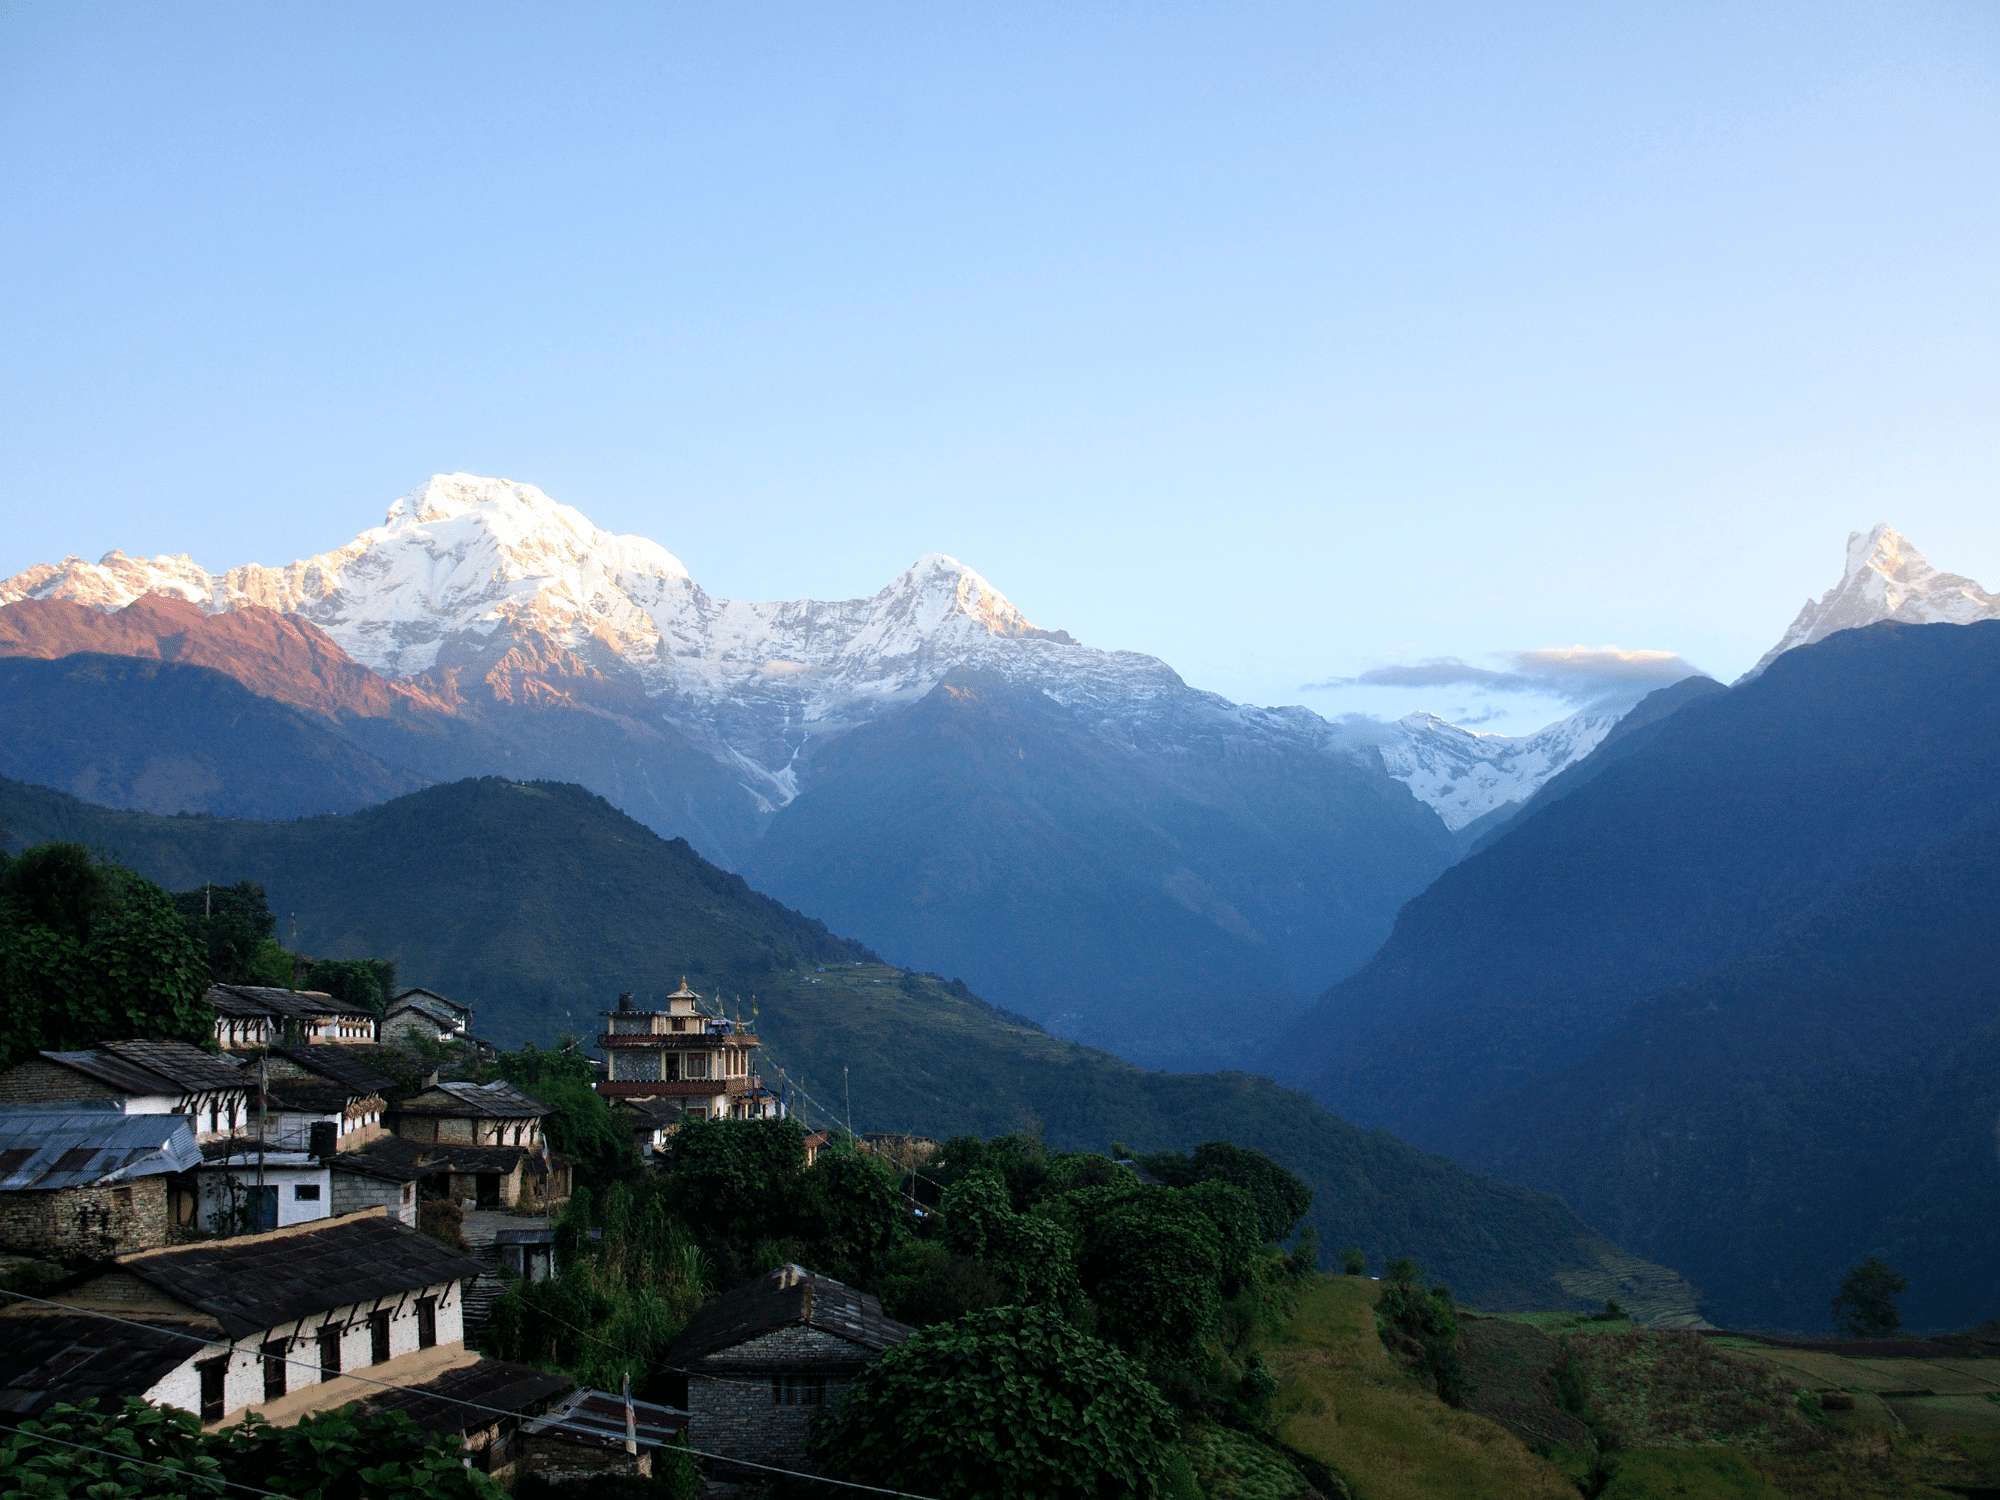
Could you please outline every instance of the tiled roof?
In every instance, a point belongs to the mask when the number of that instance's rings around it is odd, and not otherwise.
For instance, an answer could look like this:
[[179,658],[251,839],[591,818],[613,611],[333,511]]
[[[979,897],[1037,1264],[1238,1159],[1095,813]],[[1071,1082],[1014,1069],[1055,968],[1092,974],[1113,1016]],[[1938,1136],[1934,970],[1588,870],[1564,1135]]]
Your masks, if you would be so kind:
[[269,1108],[297,1113],[338,1115],[343,1112],[351,1101],[358,1097],[365,1097],[346,1085],[320,1080],[279,1079],[270,1081],[267,1094]]
[[57,1109],[18,1109],[0,1113],[0,1191],[37,1191],[120,1182],[186,1171],[202,1159],[187,1117],[176,1115],[126,1115],[112,1107],[92,1109],[84,1105],[64,1105]]
[[179,1041],[119,1041],[84,1050],[42,1052],[41,1057],[100,1081],[126,1095],[174,1094],[254,1087],[254,1075],[245,1072],[240,1062]]
[[206,1331],[191,1324],[112,1322],[100,1317],[26,1309],[0,1316],[0,1414],[21,1419],[36,1416],[58,1403],[82,1403],[102,1398],[114,1402],[141,1394],[199,1349],[182,1335]]
[[547,1106],[510,1084],[499,1081],[483,1084],[446,1080],[414,1096],[398,1105],[402,1113],[427,1116],[501,1118],[541,1118],[549,1112]]
[[858,1361],[908,1339],[915,1330],[885,1315],[878,1298],[791,1264],[732,1289],[696,1314],[663,1357],[665,1365],[692,1365],[718,1352],[784,1328],[803,1325],[837,1336],[856,1346]]
[[234,1338],[337,1306],[371,1300],[478,1275],[478,1263],[378,1212],[371,1211],[305,1226],[118,1257],[117,1266],[181,1303],[214,1318]]
[[[404,1412],[418,1425],[437,1432],[473,1432],[492,1425],[500,1412],[521,1416],[538,1415],[577,1389],[574,1380],[526,1366],[498,1360],[482,1359],[444,1372],[432,1381],[373,1396],[360,1404],[359,1413],[371,1416],[394,1411]],[[458,1403],[471,1403],[482,1410],[474,1410]]]
[[345,1014],[372,1017],[373,1013],[363,1006],[340,1000],[324,992],[304,991],[273,987],[237,985],[211,985],[204,998],[218,1014],[241,1018],[267,1018],[301,1020]]

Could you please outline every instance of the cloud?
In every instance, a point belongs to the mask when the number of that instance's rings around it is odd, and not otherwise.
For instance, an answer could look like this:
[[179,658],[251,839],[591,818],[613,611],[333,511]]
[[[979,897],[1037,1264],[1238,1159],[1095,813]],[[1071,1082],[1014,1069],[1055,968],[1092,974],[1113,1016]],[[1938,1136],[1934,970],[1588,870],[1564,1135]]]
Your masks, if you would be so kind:
[[1666,651],[1574,646],[1496,653],[1491,658],[1497,665],[1484,667],[1453,656],[1373,667],[1353,676],[1332,678],[1304,685],[1301,691],[1324,691],[1356,687],[1446,688],[1463,687],[1493,692],[1545,695],[1580,704],[1615,698],[1634,700],[1656,689],[1701,673],[1677,653]]

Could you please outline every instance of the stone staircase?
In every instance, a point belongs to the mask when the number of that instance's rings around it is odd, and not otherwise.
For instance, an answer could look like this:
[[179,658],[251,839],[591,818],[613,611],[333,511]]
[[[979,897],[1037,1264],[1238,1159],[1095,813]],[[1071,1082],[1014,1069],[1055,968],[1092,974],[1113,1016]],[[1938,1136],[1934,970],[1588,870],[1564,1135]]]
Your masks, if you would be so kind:
[[526,1228],[546,1226],[549,1220],[493,1211],[477,1210],[466,1212],[461,1228],[468,1256],[482,1266],[480,1273],[464,1286],[463,1298],[464,1338],[468,1348],[485,1353],[485,1337],[496,1301],[506,1292],[510,1279],[501,1273],[497,1237],[502,1228]]

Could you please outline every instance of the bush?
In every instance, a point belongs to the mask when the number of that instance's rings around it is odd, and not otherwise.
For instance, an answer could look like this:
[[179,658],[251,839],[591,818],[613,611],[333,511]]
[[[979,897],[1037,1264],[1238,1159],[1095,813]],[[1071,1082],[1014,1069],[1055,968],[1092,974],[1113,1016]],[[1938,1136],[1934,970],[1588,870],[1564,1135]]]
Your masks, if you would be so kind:
[[820,1471],[834,1477],[921,1493],[942,1500],[983,1500],[1032,1495],[1045,1500],[1095,1500],[1099,1497],[1187,1493],[1175,1415],[1128,1358],[1044,1309],[1002,1307],[921,1332],[877,1358],[814,1433],[813,1449]]
[[1341,1262],[1343,1273],[1349,1276],[1360,1276],[1365,1274],[1367,1263],[1365,1253],[1358,1248],[1348,1248],[1341,1253]]

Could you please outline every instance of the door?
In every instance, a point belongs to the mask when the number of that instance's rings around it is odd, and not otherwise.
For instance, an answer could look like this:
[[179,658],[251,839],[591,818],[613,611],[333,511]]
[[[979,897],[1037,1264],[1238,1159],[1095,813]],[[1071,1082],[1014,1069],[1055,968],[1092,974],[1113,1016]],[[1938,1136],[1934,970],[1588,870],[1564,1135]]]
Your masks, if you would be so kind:
[[496,1172],[482,1172],[477,1174],[476,1189],[476,1206],[482,1209],[498,1209],[501,1205],[500,1174]]
[[278,1187],[268,1185],[261,1188],[252,1186],[247,1189],[246,1207],[249,1223],[249,1232],[253,1233],[278,1228]]

